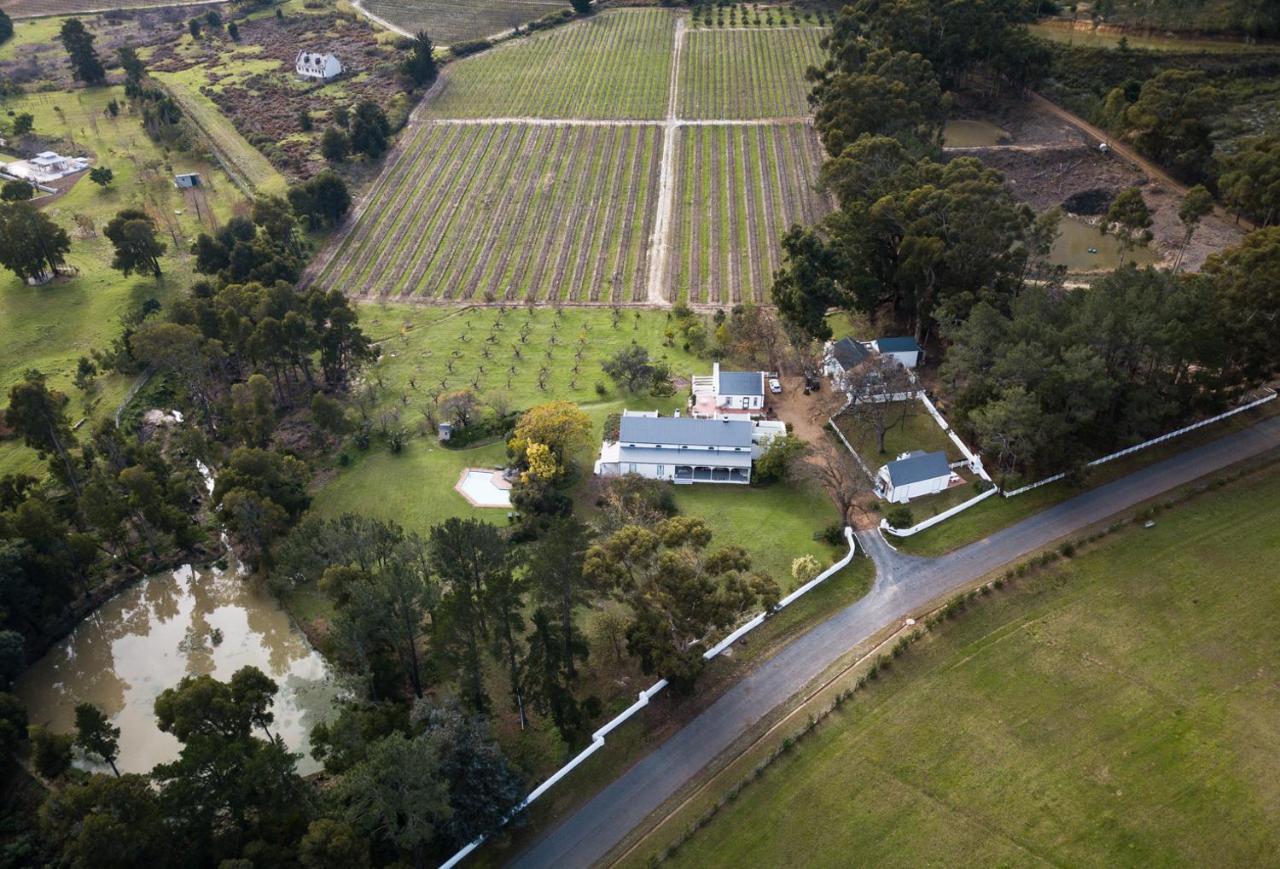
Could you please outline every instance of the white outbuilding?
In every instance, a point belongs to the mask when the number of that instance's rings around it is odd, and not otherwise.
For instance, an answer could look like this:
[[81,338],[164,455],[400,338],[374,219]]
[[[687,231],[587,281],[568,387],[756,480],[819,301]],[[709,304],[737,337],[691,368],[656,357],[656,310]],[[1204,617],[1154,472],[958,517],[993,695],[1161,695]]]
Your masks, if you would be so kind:
[[325,82],[331,81],[343,73],[343,66],[335,55],[328,53],[313,52],[304,50],[297,55],[295,66],[297,74],[304,79]]
[[877,352],[886,357],[891,358],[908,369],[914,369],[919,363],[923,352],[914,337],[905,337],[896,337],[880,338],[872,342]]
[[880,497],[893,503],[906,503],[912,499],[941,492],[962,479],[951,470],[945,452],[941,451],[932,452],[916,451],[905,454],[881,467],[877,474],[876,491]]

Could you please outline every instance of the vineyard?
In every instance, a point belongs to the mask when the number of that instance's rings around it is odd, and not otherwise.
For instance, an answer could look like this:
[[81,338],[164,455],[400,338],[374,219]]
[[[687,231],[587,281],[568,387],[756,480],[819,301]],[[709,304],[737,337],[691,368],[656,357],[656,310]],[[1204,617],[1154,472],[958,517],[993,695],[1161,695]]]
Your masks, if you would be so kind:
[[567,3],[548,0],[487,0],[477,3],[466,0],[364,0],[362,5],[370,12],[410,32],[426,29],[439,46],[491,36],[566,8]]
[[812,224],[830,209],[813,185],[823,156],[814,132],[805,124],[743,126],[693,126],[680,129],[676,151],[678,162],[667,293],[672,299],[723,304],[745,300],[766,301],[773,270],[780,265],[779,238],[792,223]]
[[806,68],[822,63],[823,53],[819,43],[826,29],[805,27],[792,29],[744,30],[693,29],[687,34],[680,72],[679,116],[693,119],[802,118],[809,114],[807,97],[810,87],[804,76]]
[[442,300],[551,300],[630,301],[642,294],[648,265],[645,253],[654,217],[660,132],[655,126],[592,126],[428,124],[414,131],[397,162],[385,172],[371,199],[398,207],[373,209],[345,241],[319,281],[364,297],[409,297]]
[[513,117],[655,119],[663,116],[667,102],[674,32],[672,16],[663,9],[605,12],[585,21],[520,40],[450,66],[442,79],[439,94],[426,109],[430,117]]
[[728,304],[742,300],[767,301],[772,274],[780,265],[779,238],[794,223],[813,223],[830,209],[814,185],[824,152],[807,122],[805,68],[819,60],[822,28],[803,26],[754,30],[691,28],[666,9],[615,10],[448,65],[430,102],[424,104],[349,232],[317,266],[319,283],[365,298],[445,302],[570,301]]

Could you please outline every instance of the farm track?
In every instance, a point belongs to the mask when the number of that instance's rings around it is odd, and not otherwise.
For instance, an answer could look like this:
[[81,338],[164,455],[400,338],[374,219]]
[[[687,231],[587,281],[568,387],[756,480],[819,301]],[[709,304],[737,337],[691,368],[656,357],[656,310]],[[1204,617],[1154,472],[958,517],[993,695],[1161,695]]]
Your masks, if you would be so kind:
[[[779,260],[778,236],[792,221],[812,222],[829,207],[812,189],[822,152],[804,105],[803,66],[822,32],[821,28],[695,29],[657,9],[609,13],[451,65],[412,117],[406,137],[368,198],[392,205],[381,212],[367,207],[331,245],[335,252],[315,268],[321,279],[356,296],[446,303],[515,301],[665,305],[682,298],[695,305],[767,300],[769,279]],[[493,105],[517,112],[454,111],[465,89],[484,86]],[[571,80],[568,87],[537,92],[548,67]],[[602,89],[583,91],[578,78],[596,75]],[[661,69],[650,60],[655,45],[663,46]],[[675,25],[660,33],[663,20]]]

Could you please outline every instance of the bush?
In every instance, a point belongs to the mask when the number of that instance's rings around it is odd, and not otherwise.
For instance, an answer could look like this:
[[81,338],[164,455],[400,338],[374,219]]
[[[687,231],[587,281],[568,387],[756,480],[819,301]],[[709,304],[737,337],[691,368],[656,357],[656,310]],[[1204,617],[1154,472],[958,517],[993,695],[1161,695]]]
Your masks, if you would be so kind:
[[912,512],[905,504],[897,504],[885,511],[884,517],[891,527],[901,529],[911,527],[914,523]]
[[486,50],[492,47],[493,43],[486,39],[476,39],[455,43],[450,46],[450,50],[453,55],[458,58],[470,56]]
[[838,523],[833,523],[814,533],[814,539],[832,546],[840,546],[844,541],[843,526]]
[[38,773],[46,779],[56,779],[69,769],[72,759],[73,736],[69,734],[56,734],[39,725],[32,725],[27,732],[32,745],[32,761]]

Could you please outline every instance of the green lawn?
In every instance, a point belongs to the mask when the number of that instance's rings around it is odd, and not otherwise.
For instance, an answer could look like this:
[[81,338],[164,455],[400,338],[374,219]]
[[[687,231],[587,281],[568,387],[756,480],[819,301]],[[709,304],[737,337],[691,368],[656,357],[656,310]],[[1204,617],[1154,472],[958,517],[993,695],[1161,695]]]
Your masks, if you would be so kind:
[[1161,514],[1152,530],[1133,525],[1082,556],[999,592],[921,643],[743,792],[676,854],[677,865],[787,865],[803,852],[806,865],[1024,865],[1036,863],[1083,866],[1263,865],[1280,853],[1280,769],[1274,747],[1280,740],[1280,703],[1273,672],[1280,645],[1272,620],[1259,615],[1280,611],[1274,565],[1280,556],[1280,526],[1273,517],[1280,498],[1280,472],[1273,468]]
[[740,544],[752,554],[753,567],[770,574],[785,592],[796,586],[790,572],[792,560],[802,555],[813,554],[824,566],[845,552],[813,539],[814,532],[838,520],[838,514],[829,497],[820,490],[779,483],[763,487],[696,485],[675,487],[676,500],[681,512],[704,518],[713,530],[715,545]]
[[[195,235],[214,221],[225,221],[244,201],[227,176],[198,158],[161,149],[143,134],[139,120],[125,106],[118,118],[110,118],[104,110],[112,98],[125,105],[121,88],[100,88],[69,93],[40,93],[0,100],[0,111],[31,112],[37,132],[66,138],[93,154],[95,165],[108,166],[114,173],[113,185],[104,191],[83,175],[68,193],[42,204],[40,208],[73,237],[68,262],[80,270],[78,276],[39,287],[29,287],[8,272],[0,272],[0,319],[4,337],[0,344],[0,389],[4,394],[28,367],[43,370],[54,386],[74,396],[70,414],[74,420],[87,414],[95,419],[111,412],[128,387],[127,378],[103,378],[99,393],[88,407],[71,385],[77,359],[95,348],[105,349],[120,330],[120,316],[150,297],[165,302],[183,292],[194,276],[187,248]],[[110,268],[111,244],[101,234],[101,229],[122,207],[144,207],[156,219],[159,237],[169,246],[162,260],[164,278],[125,277]],[[39,464],[32,452],[13,442],[0,443],[0,473],[37,470]],[[172,186],[173,173],[198,171],[206,182],[197,205],[196,194],[185,194]],[[72,216],[78,213],[92,217],[97,237],[80,238]]]
[[849,413],[843,414],[835,420],[837,426],[873,472],[903,453],[918,450],[929,452],[942,451],[947,453],[948,461],[958,461],[964,458],[956,446],[919,401],[896,403],[887,413],[895,415],[904,403],[907,413],[903,421],[886,432],[884,452],[878,450],[877,438],[873,426]]

